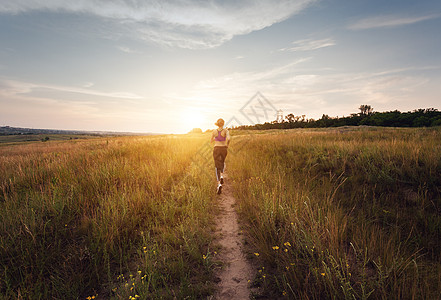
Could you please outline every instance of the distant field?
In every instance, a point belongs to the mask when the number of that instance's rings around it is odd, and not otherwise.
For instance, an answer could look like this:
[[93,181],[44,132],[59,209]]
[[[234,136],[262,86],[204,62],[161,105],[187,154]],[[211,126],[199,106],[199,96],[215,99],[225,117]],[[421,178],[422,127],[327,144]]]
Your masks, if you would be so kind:
[[30,135],[0,135],[0,146],[5,143],[12,144],[16,143],[31,142],[53,141],[66,140],[87,139],[103,137],[96,135],[78,135],[74,134],[70,135],[66,134],[32,134]]
[[[142,137],[117,137],[70,140],[70,136],[58,141],[50,135],[48,141],[20,142],[0,145],[0,293],[4,298],[81,299],[98,295],[102,299],[126,299],[137,296],[143,299],[205,298],[213,294],[215,286],[213,272],[217,265],[213,229],[217,214],[214,175],[208,133]],[[238,202],[237,208],[248,243],[248,254],[258,267],[253,285],[270,299],[282,297],[301,299],[435,299],[441,297],[441,129],[390,129],[370,127],[342,128],[256,131],[232,131],[233,139],[227,159],[227,170]]]

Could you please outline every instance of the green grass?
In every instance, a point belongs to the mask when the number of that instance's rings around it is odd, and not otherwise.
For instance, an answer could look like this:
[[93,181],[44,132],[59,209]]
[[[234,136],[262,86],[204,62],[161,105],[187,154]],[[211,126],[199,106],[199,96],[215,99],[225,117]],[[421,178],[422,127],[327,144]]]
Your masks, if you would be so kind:
[[240,147],[235,154],[230,156],[228,166],[239,202],[238,209],[249,236],[250,254],[261,267],[254,283],[265,291],[262,293],[274,297],[284,296],[292,298],[325,299],[389,299],[393,298],[414,299],[433,299],[441,297],[441,259],[441,198],[441,131],[437,129],[392,129],[370,128],[361,129],[342,128],[327,130],[289,130],[249,136],[238,136],[231,150],[236,145]]
[[125,298],[139,296],[143,298],[198,298],[211,294],[213,290],[211,266],[203,256],[209,254],[212,235],[214,207],[213,179],[204,175],[194,155],[206,141],[207,136],[161,137],[129,137],[61,142],[33,143],[0,148],[0,293],[4,298],[61,299],[70,299],[91,297],[98,294],[102,298]]

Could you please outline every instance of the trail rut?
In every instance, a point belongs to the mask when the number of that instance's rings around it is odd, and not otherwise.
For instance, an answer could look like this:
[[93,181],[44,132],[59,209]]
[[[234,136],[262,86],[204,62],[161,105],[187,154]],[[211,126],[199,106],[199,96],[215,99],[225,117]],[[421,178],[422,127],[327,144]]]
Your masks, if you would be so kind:
[[222,261],[224,265],[217,275],[220,280],[218,284],[218,291],[213,298],[220,300],[227,299],[249,299],[250,295],[249,283],[253,278],[253,271],[252,267],[246,258],[243,249],[243,237],[239,228],[237,214],[234,208],[235,200],[232,193],[232,187],[224,173],[225,181],[221,195],[217,195],[220,207],[220,212],[217,224],[218,243],[220,244],[221,248],[218,255],[218,259]]

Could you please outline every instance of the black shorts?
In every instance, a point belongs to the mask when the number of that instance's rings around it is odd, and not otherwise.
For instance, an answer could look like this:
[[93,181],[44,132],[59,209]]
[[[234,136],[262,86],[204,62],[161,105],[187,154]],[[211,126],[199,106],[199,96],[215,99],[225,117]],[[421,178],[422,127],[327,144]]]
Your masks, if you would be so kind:
[[215,146],[213,150],[213,156],[215,164],[215,167],[219,170],[223,171],[224,167],[225,157],[226,159],[228,147],[226,146]]

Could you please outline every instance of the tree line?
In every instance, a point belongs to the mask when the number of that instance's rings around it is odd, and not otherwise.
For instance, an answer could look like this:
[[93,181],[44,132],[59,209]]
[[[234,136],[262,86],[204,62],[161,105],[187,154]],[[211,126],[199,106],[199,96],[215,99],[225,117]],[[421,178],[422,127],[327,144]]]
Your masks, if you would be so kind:
[[249,125],[245,125],[234,127],[236,129],[253,129],[257,130],[274,129],[309,128],[337,127],[344,126],[358,126],[362,125],[369,126],[400,127],[424,127],[441,126],[441,112],[434,108],[421,109],[405,112],[401,112],[397,110],[382,112],[374,112],[370,105],[361,105],[359,108],[360,112],[351,114],[345,117],[331,117],[325,114],[318,120],[312,119],[307,119],[305,115],[296,116],[290,112],[282,121],[277,121],[267,122],[263,124]]

